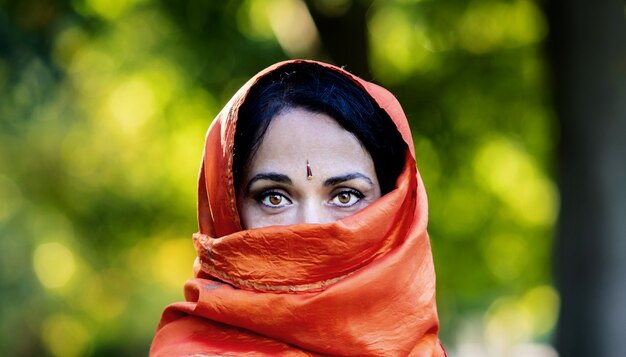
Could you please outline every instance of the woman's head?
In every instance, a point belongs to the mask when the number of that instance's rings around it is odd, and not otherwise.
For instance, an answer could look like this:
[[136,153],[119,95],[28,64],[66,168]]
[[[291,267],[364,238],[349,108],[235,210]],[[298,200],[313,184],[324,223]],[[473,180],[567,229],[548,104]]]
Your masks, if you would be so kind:
[[295,63],[285,66],[263,77],[252,87],[239,111],[235,137],[233,171],[239,211],[244,228],[299,223],[326,223],[351,215],[393,189],[405,162],[406,145],[393,122],[368,94],[345,75],[313,63]]

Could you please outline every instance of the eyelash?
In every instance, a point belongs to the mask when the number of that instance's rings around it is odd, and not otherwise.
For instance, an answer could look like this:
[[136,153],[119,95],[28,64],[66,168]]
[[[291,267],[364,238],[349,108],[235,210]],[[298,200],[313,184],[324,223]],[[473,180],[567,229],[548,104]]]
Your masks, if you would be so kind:
[[345,193],[353,195],[357,198],[357,200],[351,204],[343,204],[329,203],[333,206],[345,208],[346,207],[350,207],[360,202],[365,196],[364,194],[357,190],[351,189],[344,189],[339,192],[338,192],[332,197],[331,202],[340,195]]
[[[292,202],[287,196],[280,192],[271,190],[269,191],[265,191],[260,194],[256,197],[257,202],[269,208],[275,209],[284,207],[285,206],[292,203]],[[282,197],[282,199],[287,201],[288,203],[287,204],[279,205],[273,205],[265,203],[264,200],[271,196],[278,196]]]
[[[342,190],[333,195],[330,201],[329,205],[337,207],[344,208],[350,207],[356,204],[362,200],[366,196],[358,190],[352,189],[342,189]],[[292,203],[291,199],[281,192],[269,190],[271,191],[265,191],[260,194],[256,197],[256,201],[265,206],[269,208],[275,209],[284,207]],[[333,203],[333,202],[340,194],[347,194],[352,195],[358,199],[351,204]],[[263,202],[271,196],[279,196],[288,203],[278,205],[274,205]]]

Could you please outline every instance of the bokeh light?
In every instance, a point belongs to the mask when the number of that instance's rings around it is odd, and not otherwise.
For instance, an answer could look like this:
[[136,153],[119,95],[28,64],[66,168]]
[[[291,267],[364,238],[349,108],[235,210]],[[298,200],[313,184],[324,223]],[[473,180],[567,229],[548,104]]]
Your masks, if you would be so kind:
[[74,357],[84,355],[89,341],[89,331],[80,321],[70,316],[58,314],[49,317],[44,320],[42,324],[42,337],[49,351],[53,356],[62,357]]
[[429,227],[437,273],[438,302],[442,339],[451,356],[556,356],[550,344],[560,300],[550,277],[552,234],[560,202],[553,178],[553,154],[557,135],[554,114],[549,104],[548,76],[542,51],[548,30],[539,2],[531,0],[388,1],[264,0],[203,1],[135,0],[80,0],[49,2],[25,0],[18,5],[0,1],[0,35],[6,36],[0,51],[0,219],[0,354],[68,356],[146,355],[161,313],[166,304],[183,299],[182,286],[191,275],[195,255],[190,235],[196,231],[196,182],[205,132],[218,111],[253,73],[279,60],[302,57],[332,60],[333,55],[308,6],[327,18],[348,20],[354,6],[367,7],[362,32],[367,35],[362,56],[369,72],[360,74],[390,89],[402,103],[412,128],[418,165],[429,196]]
[[74,254],[66,247],[63,244],[56,242],[40,244],[33,253],[33,264],[35,272],[43,286],[50,289],[62,287],[67,283],[74,274],[76,269]]
[[557,210],[556,189],[527,154],[519,146],[504,138],[494,138],[486,142],[478,151],[474,160],[474,166],[478,182],[482,183],[485,187],[506,203],[514,215],[526,223],[547,226],[554,224]]

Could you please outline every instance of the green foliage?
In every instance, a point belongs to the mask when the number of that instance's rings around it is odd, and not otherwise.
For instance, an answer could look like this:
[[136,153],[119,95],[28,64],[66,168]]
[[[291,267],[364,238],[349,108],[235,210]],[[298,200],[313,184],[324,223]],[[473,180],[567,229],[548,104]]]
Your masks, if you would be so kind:
[[[190,275],[194,253],[190,238],[195,229],[195,200],[196,180],[205,130],[222,106],[250,76],[271,63],[292,57],[329,58],[303,2],[296,0],[267,1],[75,0],[70,2],[31,0],[0,3],[0,295],[0,344],[3,355],[145,355],[164,305],[182,298],[182,283]],[[397,94],[412,124],[419,167],[429,193],[431,236],[438,278],[438,297],[444,342],[449,348],[465,342],[512,345],[548,339],[556,316],[558,297],[550,285],[550,245],[559,200],[551,175],[555,128],[548,96],[541,46],[547,31],[543,15],[531,0],[449,1],[399,1],[373,2],[368,14],[371,77]],[[335,8],[323,1],[318,6],[339,17],[351,1],[343,1]]]

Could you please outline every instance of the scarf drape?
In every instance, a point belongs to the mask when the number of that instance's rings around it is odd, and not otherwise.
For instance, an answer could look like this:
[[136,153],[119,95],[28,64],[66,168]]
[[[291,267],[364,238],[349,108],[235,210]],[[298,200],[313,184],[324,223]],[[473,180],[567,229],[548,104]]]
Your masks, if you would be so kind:
[[[445,356],[437,336],[439,326],[435,302],[435,276],[427,230],[427,199],[423,184],[416,167],[412,138],[406,117],[395,97],[383,88],[354,76],[342,69],[319,62],[296,60],[276,64],[259,73],[240,89],[212,123],[207,134],[198,185],[198,212],[199,232],[192,236],[198,256],[194,269],[196,277],[185,284],[185,301],[168,306],[163,314],[150,350],[151,356],[236,355],[277,355],[300,356],[333,355],[378,356]],[[408,147],[405,166],[395,189],[356,214],[328,224],[301,224],[242,230],[238,216],[232,176],[233,146],[238,109],[252,86],[263,76],[284,66],[304,62],[318,64],[344,75],[366,91],[393,120]]]

